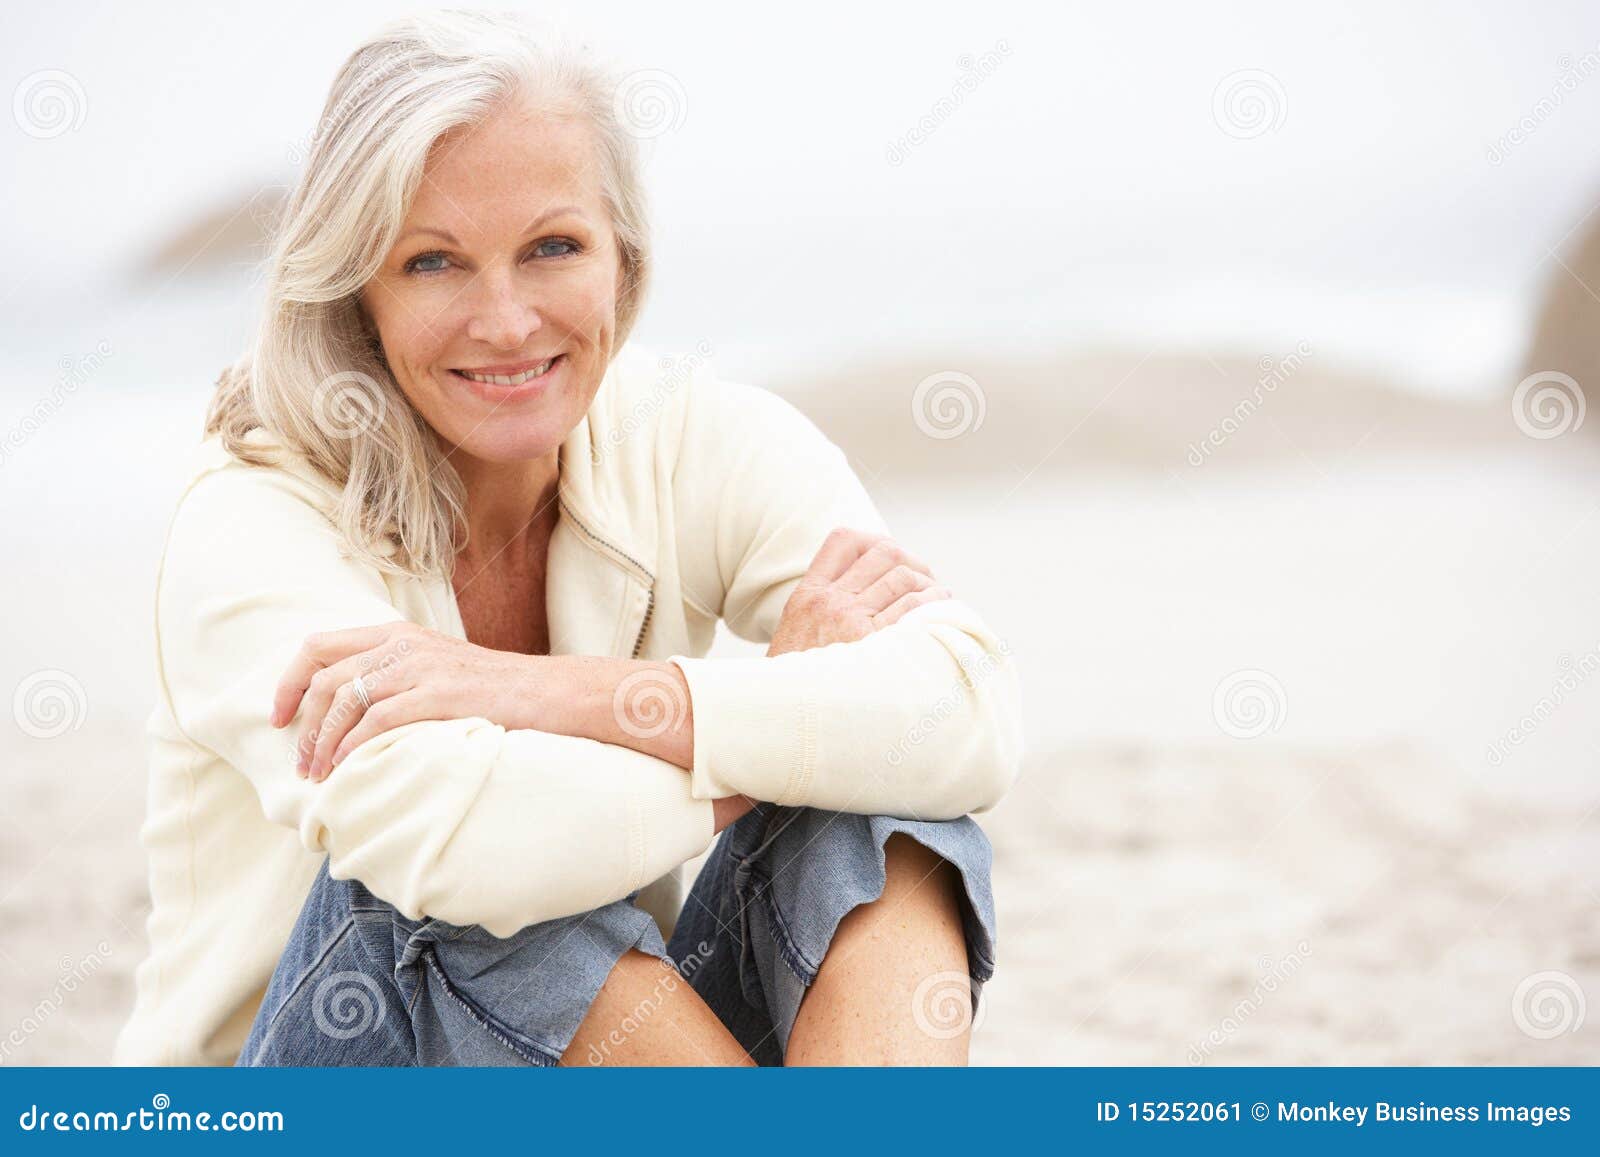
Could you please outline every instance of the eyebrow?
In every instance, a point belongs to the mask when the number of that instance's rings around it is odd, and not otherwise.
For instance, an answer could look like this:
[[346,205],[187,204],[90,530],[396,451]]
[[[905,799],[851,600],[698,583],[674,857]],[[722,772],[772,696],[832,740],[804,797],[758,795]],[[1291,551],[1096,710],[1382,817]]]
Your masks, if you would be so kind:
[[[548,220],[565,215],[583,216],[582,211],[576,206],[560,206],[545,211],[533,220],[526,228],[525,232],[533,232]],[[443,240],[449,244],[457,246],[461,244],[450,232],[429,226],[417,226],[407,231],[397,240],[397,244],[417,234],[430,234]]]

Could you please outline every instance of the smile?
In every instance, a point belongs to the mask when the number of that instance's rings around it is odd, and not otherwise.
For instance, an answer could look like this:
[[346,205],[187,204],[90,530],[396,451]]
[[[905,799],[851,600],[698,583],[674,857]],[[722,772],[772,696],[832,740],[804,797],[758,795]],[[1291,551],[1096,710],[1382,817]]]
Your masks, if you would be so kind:
[[543,394],[565,361],[565,354],[560,354],[536,363],[530,362],[482,367],[471,369],[456,368],[448,371],[465,389],[482,399],[498,405],[523,401]]
[[545,375],[563,355],[557,355],[530,366],[508,367],[492,367],[493,372],[481,370],[454,369],[453,372],[467,379],[481,384],[508,387],[520,386]]

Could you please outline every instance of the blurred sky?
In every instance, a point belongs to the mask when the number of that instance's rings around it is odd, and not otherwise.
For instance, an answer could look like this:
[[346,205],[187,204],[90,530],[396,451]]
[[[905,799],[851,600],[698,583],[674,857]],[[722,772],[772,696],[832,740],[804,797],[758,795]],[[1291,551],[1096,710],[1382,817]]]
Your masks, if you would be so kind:
[[[727,362],[770,367],[825,354],[906,347],[1046,350],[1102,342],[1283,354],[1304,339],[1329,359],[1382,370],[1415,387],[1472,395],[1507,390],[1555,247],[1600,199],[1600,7],[1590,2],[1447,4],[1013,4],[544,4],[627,68],[665,71],[682,93],[681,124],[650,142],[649,172],[662,271],[640,335],[668,345],[710,340]],[[151,250],[195,218],[295,175],[291,154],[314,125],[336,66],[398,6],[277,0],[269,4],[60,4],[10,12],[0,48],[0,78],[9,94],[41,70],[63,70],[82,88],[81,125],[43,140],[7,121],[0,132],[0,201],[9,225],[10,274],[0,285],[0,340],[54,362],[143,311],[168,305],[157,358],[121,364],[183,377],[236,347],[246,309],[231,283],[139,283],[131,273]],[[890,163],[889,148],[958,86],[958,58],[999,50],[999,64],[927,138]],[[1220,82],[1246,69],[1267,106],[1265,127],[1230,124],[1216,106]],[[32,375],[14,358],[4,383]]]

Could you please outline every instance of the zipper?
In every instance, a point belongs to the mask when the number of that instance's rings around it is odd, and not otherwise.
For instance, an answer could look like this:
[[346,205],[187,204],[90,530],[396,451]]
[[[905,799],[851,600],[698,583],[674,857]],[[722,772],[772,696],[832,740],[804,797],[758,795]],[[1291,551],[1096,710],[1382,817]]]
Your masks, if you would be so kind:
[[653,583],[647,590],[647,604],[645,612],[630,658],[637,659],[642,649],[644,640],[653,612],[655,601],[655,593]]
[[630,565],[647,583],[653,586],[654,576],[642,563],[593,531],[573,511],[563,498],[558,500],[560,509],[566,513],[585,536],[593,543],[605,551]]
[[645,584],[647,593],[647,606],[629,658],[636,658],[640,654],[653,613],[655,602],[655,581],[653,573],[636,559],[596,533],[580,518],[573,511],[564,498],[558,498],[559,509],[566,514],[583,535],[594,545],[610,556],[630,566]]

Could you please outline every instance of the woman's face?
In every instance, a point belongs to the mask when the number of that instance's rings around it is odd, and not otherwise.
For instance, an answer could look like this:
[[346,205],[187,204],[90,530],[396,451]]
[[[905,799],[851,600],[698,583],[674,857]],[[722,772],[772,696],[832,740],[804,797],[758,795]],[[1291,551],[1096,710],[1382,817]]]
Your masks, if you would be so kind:
[[492,463],[531,459],[553,452],[589,408],[612,356],[619,267],[616,239],[602,199],[598,155],[590,128],[577,119],[546,114],[520,103],[507,106],[476,127],[446,134],[435,145],[397,242],[360,296],[398,385],[449,448]]

